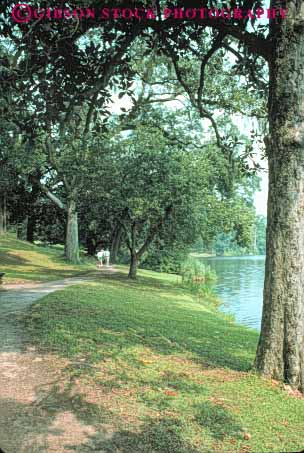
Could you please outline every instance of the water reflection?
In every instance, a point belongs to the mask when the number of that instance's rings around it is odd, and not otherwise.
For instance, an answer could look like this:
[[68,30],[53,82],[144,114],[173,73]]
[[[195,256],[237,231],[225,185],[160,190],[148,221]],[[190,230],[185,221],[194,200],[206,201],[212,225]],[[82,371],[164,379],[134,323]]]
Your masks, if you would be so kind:
[[233,313],[237,321],[260,331],[260,327],[262,312],[262,306],[264,278],[265,256],[246,256],[244,257],[222,257],[204,258],[203,261],[216,271],[218,278],[215,290],[223,302],[222,310],[229,313]]

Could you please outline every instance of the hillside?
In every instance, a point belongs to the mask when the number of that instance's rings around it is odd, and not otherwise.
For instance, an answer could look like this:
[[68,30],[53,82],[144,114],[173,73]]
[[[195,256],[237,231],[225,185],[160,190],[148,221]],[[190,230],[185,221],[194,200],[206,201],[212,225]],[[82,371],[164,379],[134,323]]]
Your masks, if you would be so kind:
[[79,266],[71,265],[66,263],[63,258],[63,249],[59,247],[43,247],[35,245],[16,239],[14,234],[9,233],[4,235],[0,235],[0,271],[5,273],[5,281],[8,283],[20,283],[28,281],[34,281],[39,282],[50,281],[74,276],[95,268],[93,263],[86,262]]

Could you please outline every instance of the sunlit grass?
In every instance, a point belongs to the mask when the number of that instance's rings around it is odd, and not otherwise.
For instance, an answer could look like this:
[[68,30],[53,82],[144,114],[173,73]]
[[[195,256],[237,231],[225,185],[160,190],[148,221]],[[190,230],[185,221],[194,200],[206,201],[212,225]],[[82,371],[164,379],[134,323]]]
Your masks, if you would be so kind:
[[303,447],[302,434],[304,430],[304,400],[291,397],[277,383],[263,380],[251,370],[259,335],[254,331],[236,324],[220,314],[209,300],[200,301],[182,288],[176,277],[142,270],[138,282],[127,281],[124,268],[120,267],[121,273],[112,275],[103,275],[99,281],[71,287],[48,296],[34,306],[26,322],[31,341],[46,351],[52,351],[71,359],[68,374],[73,383],[73,394],[78,393],[81,403],[78,410],[80,418],[88,413],[95,424],[105,424],[113,434],[106,440],[98,436],[91,440],[101,451],[195,453],[208,451],[219,452],[242,452],[297,451]]
[[92,263],[85,261],[80,265],[76,266],[66,263],[63,257],[63,249],[59,247],[43,247],[22,241],[16,239],[15,235],[10,234],[0,235],[0,266],[1,272],[5,272],[5,281],[9,283],[28,281],[36,281],[38,282],[49,281],[74,276],[94,268]]

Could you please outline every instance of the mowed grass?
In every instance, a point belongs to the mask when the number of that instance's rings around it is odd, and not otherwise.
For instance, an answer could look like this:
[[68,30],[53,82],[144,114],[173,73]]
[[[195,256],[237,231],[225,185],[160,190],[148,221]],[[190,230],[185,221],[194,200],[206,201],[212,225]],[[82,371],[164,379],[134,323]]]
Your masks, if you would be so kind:
[[83,264],[76,266],[66,263],[63,257],[63,249],[52,247],[47,248],[34,245],[21,240],[17,240],[14,234],[10,234],[0,235],[0,272],[5,272],[5,282],[10,283],[20,283],[28,281],[33,281],[42,282],[55,280],[75,276],[90,270],[94,269],[93,264],[85,260]]
[[138,452],[187,453],[210,452],[289,452],[303,450],[304,414],[304,400],[290,395],[277,382],[263,380],[251,370],[258,338],[257,332],[238,325],[217,311],[210,300],[199,301],[177,284],[176,277],[141,270],[138,282],[129,282],[125,274],[101,275],[98,281],[72,287],[48,296],[35,304],[25,322],[32,343],[40,346],[43,351],[56,353],[70,359],[65,389],[52,395],[50,400],[44,402],[45,409],[58,411],[67,406],[67,401],[72,401],[70,406],[79,420],[96,425],[97,434],[93,435],[81,451],[96,451],[133,453]]

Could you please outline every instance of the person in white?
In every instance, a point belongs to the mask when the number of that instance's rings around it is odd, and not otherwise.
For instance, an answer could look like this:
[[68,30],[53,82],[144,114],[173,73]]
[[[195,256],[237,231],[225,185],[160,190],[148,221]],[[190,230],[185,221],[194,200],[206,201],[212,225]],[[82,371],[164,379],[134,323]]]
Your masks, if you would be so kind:
[[110,265],[110,252],[107,248],[104,252],[104,256],[106,261],[106,266],[109,267]]
[[101,249],[97,254],[97,258],[99,262],[99,263],[98,267],[101,268],[102,268],[103,264],[103,260],[105,252],[102,247]]

